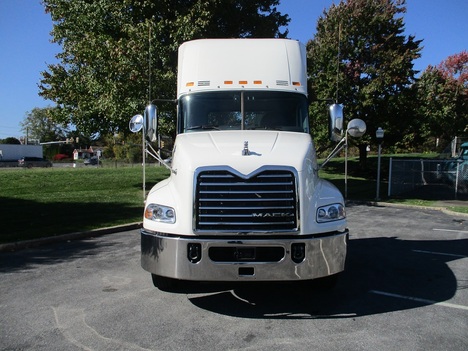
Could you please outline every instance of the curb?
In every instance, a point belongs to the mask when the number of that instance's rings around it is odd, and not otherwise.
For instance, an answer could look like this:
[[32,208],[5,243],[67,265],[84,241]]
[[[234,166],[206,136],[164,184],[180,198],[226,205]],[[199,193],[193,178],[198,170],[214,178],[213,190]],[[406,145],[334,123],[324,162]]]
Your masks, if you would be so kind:
[[100,236],[130,230],[137,229],[141,228],[142,222],[137,222],[139,223],[134,223],[117,226],[102,228],[88,231],[71,233],[38,239],[29,240],[10,243],[0,244],[0,252],[15,251],[47,244],[56,243],[66,241],[82,239]]
[[439,211],[444,213],[448,215],[455,216],[468,217],[468,213],[464,213],[452,211],[445,207],[431,206],[421,206],[417,205],[399,204],[386,202],[370,201],[363,201],[347,200],[345,204],[351,204],[364,205],[378,207],[387,207],[404,208],[408,208],[424,210],[430,210]]

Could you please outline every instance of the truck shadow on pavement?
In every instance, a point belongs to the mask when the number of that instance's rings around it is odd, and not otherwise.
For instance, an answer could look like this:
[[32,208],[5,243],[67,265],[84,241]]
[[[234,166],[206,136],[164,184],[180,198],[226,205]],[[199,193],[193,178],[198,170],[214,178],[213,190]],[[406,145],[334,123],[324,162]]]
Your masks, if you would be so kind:
[[239,284],[187,285],[185,290],[190,301],[197,307],[217,313],[242,318],[306,319],[333,318],[349,318],[415,308],[448,300],[456,294],[457,289],[468,289],[468,281],[458,281],[447,264],[451,261],[468,257],[468,239],[432,241],[407,241],[393,238],[350,239],[346,270],[340,277],[334,289],[328,291],[319,289],[315,284],[289,283],[257,283]]

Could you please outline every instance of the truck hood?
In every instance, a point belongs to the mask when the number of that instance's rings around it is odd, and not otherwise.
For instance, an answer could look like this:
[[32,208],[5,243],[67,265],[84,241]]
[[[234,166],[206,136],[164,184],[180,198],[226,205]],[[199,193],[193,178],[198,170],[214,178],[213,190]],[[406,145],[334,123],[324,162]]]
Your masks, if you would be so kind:
[[[272,165],[277,166],[292,166],[300,173],[307,158],[309,163],[315,164],[312,141],[309,134],[292,132],[276,131],[248,131],[217,131],[189,133],[178,135],[174,148],[173,167],[176,172],[183,169],[192,171],[200,167],[209,166],[229,166],[246,176],[262,166]],[[248,154],[243,156],[244,145],[248,146]]]

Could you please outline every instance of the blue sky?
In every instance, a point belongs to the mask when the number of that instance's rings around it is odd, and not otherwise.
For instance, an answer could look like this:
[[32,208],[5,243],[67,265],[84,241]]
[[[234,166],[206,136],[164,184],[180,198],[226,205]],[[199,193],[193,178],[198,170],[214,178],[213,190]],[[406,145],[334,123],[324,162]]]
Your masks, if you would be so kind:
[[[55,56],[61,49],[50,41],[50,32],[52,28],[52,22],[39,0],[0,0],[0,139],[12,136],[18,138],[23,135],[19,124],[34,107],[45,107],[53,104],[38,96],[38,84],[41,77],[40,72],[45,70],[48,64],[57,62]],[[468,49],[468,0],[407,0],[407,12],[404,17],[407,35],[415,35],[417,39],[423,39],[422,59],[415,61],[415,69],[423,70],[429,65],[436,65],[449,56]],[[278,10],[290,15],[289,37],[305,43],[313,37],[317,20],[329,6],[339,0],[282,0]]]

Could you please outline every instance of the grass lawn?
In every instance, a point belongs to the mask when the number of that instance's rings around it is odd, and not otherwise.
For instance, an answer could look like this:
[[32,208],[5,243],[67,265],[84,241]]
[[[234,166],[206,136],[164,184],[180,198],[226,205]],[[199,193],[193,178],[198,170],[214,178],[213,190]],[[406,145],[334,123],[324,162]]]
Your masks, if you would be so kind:
[[[0,170],[0,229],[0,243],[33,239],[46,236],[51,236],[141,221],[143,210],[142,175],[142,167],[126,168],[96,168],[9,169]],[[146,181],[147,189],[159,181],[167,177],[168,171],[162,167],[148,167],[146,171],[147,176]]]
[[[348,164],[347,187],[345,185],[345,166],[343,158],[335,158],[327,164],[319,172],[319,176],[332,182],[335,186],[339,188],[344,196],[346,187],[347,189],[346,200],[374,201],[376,197],[376,177],[377,161],[370,157],[367,160],[367,166],[364,171],[360,169],[358,159],[354,157],[348,159]],[[380,199],[386,198],[387,188],[388,161],[381,160],[381,172]]]

